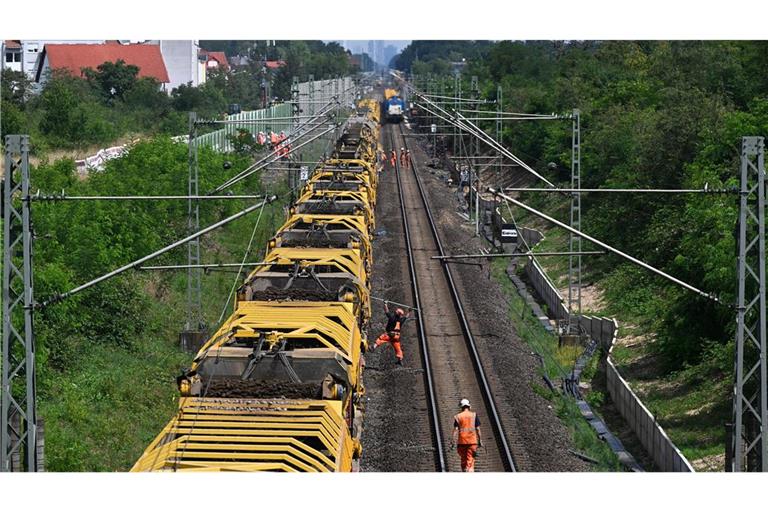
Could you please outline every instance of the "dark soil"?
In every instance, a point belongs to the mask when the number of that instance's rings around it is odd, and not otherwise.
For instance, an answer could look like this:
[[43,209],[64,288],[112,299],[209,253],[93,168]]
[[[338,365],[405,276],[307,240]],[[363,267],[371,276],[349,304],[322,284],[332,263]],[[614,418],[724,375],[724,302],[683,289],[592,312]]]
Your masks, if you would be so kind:
[[270,287],[265,290],[253,292],[253,300],[262,301],[294,300],[299,301],[334,301],[338,299],[338,294],[333,292],[327,292],[320,290],[316,290],[296,289],[292,288],[285,290],[274,287]]
[[212,379],[205,397],[244,398],[274,398],[297,399],[316,399],[321,397],[321,383],[296,383],[289,381],[258,381],[244,380],[237,378]]

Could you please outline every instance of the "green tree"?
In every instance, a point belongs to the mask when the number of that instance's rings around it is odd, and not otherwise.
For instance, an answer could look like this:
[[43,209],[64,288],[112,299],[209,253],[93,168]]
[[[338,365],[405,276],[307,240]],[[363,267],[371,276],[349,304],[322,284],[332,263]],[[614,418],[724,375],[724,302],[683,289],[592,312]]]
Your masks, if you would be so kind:
[[106,62],[98,66],[96,72],[92,69],[88,68],[84,70],[85,77],[100,93],[108,102],[120,98],[136,85],[139,70],[138,66],[126,64],[123,60],[120,59],[115,62]]

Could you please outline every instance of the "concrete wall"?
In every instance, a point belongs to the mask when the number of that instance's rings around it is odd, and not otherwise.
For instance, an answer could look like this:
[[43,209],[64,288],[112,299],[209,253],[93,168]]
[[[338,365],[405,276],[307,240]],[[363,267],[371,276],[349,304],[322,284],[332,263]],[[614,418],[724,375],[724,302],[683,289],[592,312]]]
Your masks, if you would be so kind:
[[[669,438],[663,429],[621,376],[611,358],[612,351],[618,331],[618,324],[614,319],[586,316],[579,316],[578,321],[580,326],[593,340],[597,341],[608,354],[606,361],[607,385],[608,392],[621,415],[631,428],[645,449],[650,454],[659,470],[667,472],[694,472],[693,467]],[[547,305],[551,317],[558,319],[566,318],[567,308],[557,289],[537,262],[530,257],[525,272],[537,293]],[[521,235],[528,243],[531,248],[543,238],[540,232],[526,228],[518,228]]]

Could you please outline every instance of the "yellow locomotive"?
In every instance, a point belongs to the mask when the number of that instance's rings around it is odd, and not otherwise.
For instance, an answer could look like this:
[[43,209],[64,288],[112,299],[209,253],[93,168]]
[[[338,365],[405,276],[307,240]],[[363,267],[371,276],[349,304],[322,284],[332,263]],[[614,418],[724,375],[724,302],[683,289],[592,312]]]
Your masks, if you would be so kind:
[[333,155],[316,168],[290,211],[288,219],[269,242],[263,265],[256,268],[239,288],[234,312],[199,350],[190,368],[177,379],[181,395],[178,411],[136,462],[131,471],[287,471],[316,472],[356,470],[360,454],[364,390],[362,379],[366,327],[371,314],[369,277],[372,265],[371,245],[378,166],[377,162],[379,106],[374,100],[362,100],[336,144]]

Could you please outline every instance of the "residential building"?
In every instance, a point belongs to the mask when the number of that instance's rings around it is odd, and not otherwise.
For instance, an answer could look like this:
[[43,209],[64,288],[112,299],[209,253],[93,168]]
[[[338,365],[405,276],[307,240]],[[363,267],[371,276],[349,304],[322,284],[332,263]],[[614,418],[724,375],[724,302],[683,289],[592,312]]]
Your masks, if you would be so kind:
[[3,69],[8,69],[24,72],[30,80],[34,80],[37,73],[40,62],[40,57],[46,44],[103,44],[105,40],[4,40],[2,47],[2,63]]
[[53,70],[63,69],[68,71],[74,76],[82,76],[85,68],[96,69],[105,62],[115,62],[121,60],[128,64],[137,66],[139,70],[138,77],[154,77],[162,86],[167,91],[170,80],[163,57],[158,46],[142,44],[123,44],[116,42],[109,42],[104,44],[95,45],[89,44],[46,44],[40,56],[38,69],[34,78],[39,84],[44,84]]
[[158,41],[150,41],[149,44],[154,44],[159,46],[169,77],[168,92],[182,84],[191,84],[194,88],[206,82],[206,70],[207,56],[201,53],[197,40],[160,40]]
[[220,69],[225,71],[229,69],[230,65],[224,52],[214,52],[201,49],[200,51],[201,55],[203,55],[207,58],[206,65],[206,70]]

